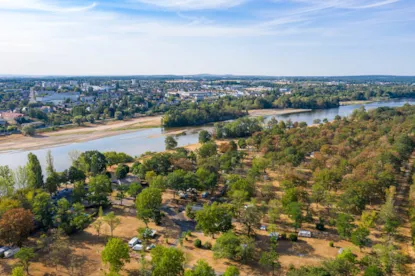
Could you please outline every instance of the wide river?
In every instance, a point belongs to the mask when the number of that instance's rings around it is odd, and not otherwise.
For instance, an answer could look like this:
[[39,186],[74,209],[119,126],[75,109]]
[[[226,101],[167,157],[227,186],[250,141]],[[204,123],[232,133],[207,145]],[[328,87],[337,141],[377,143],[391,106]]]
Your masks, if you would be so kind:
[[[16,167],[25,165],[27,161],[27,156],[30,151],[37,155],[43,167],[44,165],[47,151],[51,150],[54,160],[54,164],[57,171],[62,171],[70,166],[71,162],[68,153],[75,150],[81,152],[89,150],[125,152],[133,156],[137,156],[148,151],[160,152],[165,150],[165,146],[164,141],[166,132],[161,128],[151,128],[137,131],[80,143],[69,144],[29,151],[16,151],[0,153],[0,165],[7,165],[11,168],[15,169]],[[384,106],[393,107],[397,107],[402,106],[406,103],[415,104],[415,99],[406,99],[402,100],[377,102],[366,104],[349,105],[340,107],[301,113],[274,116],[278,120],[282,120],[286,121],[290,119],[293,122],[305,122],[310,126],[316,118],[322,120],[326,118],[330,121],[334,119],[336,115],[345,116],[349,116],[354,110],[363,106],[368,110]],[[202,128],[186,128],[187,135],[177,137],[179,146],[183,146],[196,143],[198,139],[198,131]]]

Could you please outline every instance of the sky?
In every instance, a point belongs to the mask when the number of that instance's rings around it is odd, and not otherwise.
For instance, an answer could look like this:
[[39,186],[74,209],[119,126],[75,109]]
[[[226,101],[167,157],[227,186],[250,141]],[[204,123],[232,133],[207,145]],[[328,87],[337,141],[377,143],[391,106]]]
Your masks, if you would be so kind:
[[325,76],[385,74],[392,75],[415,75],[415,0],[118,0],[0,0],[0,74],[25,75],[152,75],[173,74],[177,75],[204,74],[263,75],[274,76]]

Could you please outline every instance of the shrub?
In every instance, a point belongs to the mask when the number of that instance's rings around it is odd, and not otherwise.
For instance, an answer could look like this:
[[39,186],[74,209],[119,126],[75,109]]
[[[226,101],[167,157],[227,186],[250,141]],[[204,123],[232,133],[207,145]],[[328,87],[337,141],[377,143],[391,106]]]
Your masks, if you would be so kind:
[[280,237],[278,237],[282,240],[286,240],[287,238],[287,234],[286,233],[282,233]]
[[293,233],[292,232],[289,236],[289,239],[293,242],[299,241],[298,240],[298,235]]
[[201,248],[202,247],[202,243],[200,239],[196,239],[194,242],[194,246],[197,248]]
[[212,248],[212,244],[211,243],[207,241],[207,243],[206,241],[203,247],[208,250],[211,250]]
[[329,244],[330,247],[334,247],[334,242],[332,241],[330,241]]
[[185,209],[187,217],[188,217],[193,220],[194,218],[195,220],[195,212],[193,212],[192,207],[191,203],[190,205],[189,203],[186,207],[186,209]]
[[324,223],[320,222],[318,223],[316,223],[316,229],[320,231],[324,231],[325,229]]

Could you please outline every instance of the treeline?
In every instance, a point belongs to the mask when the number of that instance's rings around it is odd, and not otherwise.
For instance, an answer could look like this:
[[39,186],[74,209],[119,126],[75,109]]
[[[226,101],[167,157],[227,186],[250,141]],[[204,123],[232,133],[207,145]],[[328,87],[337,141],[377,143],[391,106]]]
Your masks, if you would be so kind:
[[241,110],[239,110],[230,106],[224,105],[217,103],[210,104],[208,103],[204,103],[200,105],[190,105],[186,108],[177,108],[167,111],[164,115],[162,120],[163,126],[168,127],[175,127],[190,126],[201,125],[213,122],[235,119],[239,117],[246,116],[248,112]]

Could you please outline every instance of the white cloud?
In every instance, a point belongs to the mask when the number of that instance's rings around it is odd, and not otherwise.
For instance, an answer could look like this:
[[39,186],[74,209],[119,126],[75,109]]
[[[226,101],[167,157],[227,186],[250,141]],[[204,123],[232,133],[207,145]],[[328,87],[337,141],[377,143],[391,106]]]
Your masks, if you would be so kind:
[[234,7],[240,5],[248,0],[134,0],[137,2],[174,10],[195,10],[212,9],[227,8]]
[[50,1],[36,0],[0,0],[0,10],[31,10],[51,12],[80,12],[89,10],[94,8],[97,4],[94,2],[91,4],[84,6],[60,6],[55,3]]
[[363,9],[374,8],[383,6],[395,3],[401,0],[292,0],[293,2],[297,2],[306,4],[310,4],[315,6],[319,9],[332,8],[355,9]]

